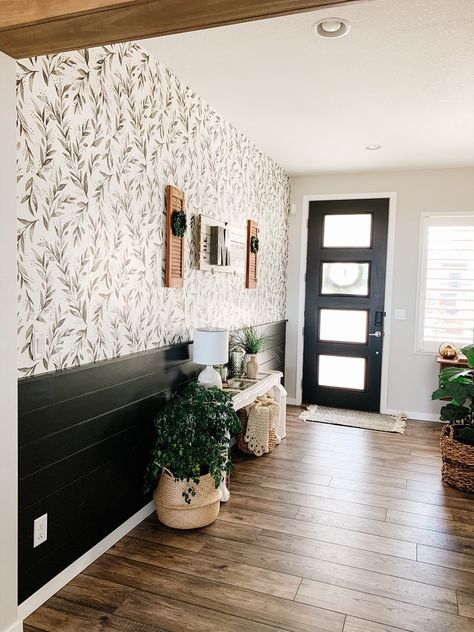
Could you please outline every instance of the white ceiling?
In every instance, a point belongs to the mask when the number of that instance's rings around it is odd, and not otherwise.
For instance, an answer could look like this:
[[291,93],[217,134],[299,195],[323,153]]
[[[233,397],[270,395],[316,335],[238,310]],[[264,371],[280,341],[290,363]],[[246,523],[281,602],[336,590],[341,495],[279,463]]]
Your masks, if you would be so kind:
[[[146,40],[140,43],[222,115],[248,136],[252,141],[292,174],[300,174],[387,169],[468,166],[474,164],[474,0],[371,0],[314,12]],[[314,36],[311,26],[321,17],[334,15],[347,19],[353,24],[350,33],[341,39],[324,39]],[[383,146],[380,151],[368,152],[364,147],[374,142]]]

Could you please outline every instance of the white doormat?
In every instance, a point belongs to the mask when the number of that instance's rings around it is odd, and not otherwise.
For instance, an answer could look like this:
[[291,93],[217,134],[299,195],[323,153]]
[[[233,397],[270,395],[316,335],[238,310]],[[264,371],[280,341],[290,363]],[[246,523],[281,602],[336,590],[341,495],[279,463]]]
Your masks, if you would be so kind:
[[404,434],[405,430],[407,417],[405,413],[401,413],[397,416],[368,412],[328,407],[316,405],[310,405],[299,417],[300,420],[306,422],[311,421],[323,423],[354,427],[379,431]]

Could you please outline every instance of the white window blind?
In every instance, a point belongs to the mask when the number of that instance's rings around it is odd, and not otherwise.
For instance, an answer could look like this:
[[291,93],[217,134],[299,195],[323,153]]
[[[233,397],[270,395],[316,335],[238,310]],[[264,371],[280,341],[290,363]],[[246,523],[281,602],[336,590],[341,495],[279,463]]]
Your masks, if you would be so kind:
[[438,350],[440,343],[447,341],[460,346],[473,342],[474,336],[474,214],[426,214],[422,216],[420,266],[418,290],[419,294],[417,334],[417,347],[419,351],[434,352]]

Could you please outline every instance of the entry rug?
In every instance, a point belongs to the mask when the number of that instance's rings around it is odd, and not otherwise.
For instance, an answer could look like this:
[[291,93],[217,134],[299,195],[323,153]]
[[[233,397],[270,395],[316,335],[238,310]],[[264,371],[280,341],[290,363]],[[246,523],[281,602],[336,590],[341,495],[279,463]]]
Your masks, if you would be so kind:
[[371,430],[403,434],[405,432],[407,416],[404,412],[396,416],[377,413],[335,408],[316,405],[310,405],[299,417],[300,420],[306,422],[311,421],[330,424],[354,427]]

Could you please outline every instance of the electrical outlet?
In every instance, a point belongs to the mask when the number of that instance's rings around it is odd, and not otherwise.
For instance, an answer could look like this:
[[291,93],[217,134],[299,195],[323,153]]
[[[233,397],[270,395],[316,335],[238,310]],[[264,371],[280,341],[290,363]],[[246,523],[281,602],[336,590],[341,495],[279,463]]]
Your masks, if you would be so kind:
[[35,548],[47,540],[47,514],[45,514],[34,520],[34,530],[33,547]]

